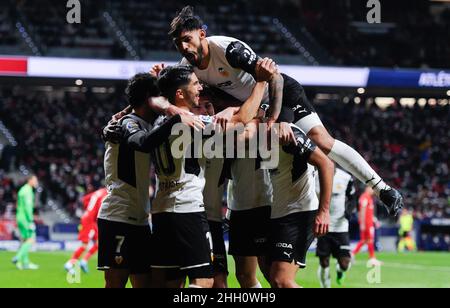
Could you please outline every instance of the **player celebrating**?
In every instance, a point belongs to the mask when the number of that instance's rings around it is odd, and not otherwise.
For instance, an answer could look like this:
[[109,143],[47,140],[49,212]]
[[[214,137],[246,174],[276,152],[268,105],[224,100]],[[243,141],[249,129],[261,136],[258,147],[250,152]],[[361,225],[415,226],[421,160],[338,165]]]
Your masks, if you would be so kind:
[[85,273],[89,273],[88,260],[98,251],[98,235],[97,218],[100,207],[107,194],[106,188],[102,188],[84,196],[82,200],[83,207],[85,211],[81,219],[79,234],[78,240],[83,244],[77,249],[75,251],[70,260],[64,266],[67,271],[73,274],[74,272],[74,267],[82,255],[86,250],[90,242],[92,241],[93,245],[80,261],[80,267]]
[[[203,190],[205,185],[204,172],[204,166],[198,159],[185,157],[192,149],[192,144],[187,148],[181,149],[184,154],[181,158],[174,158],[170,146],[179,136],[171,136],[166,143],[159,147],[153,154],[156,167],[157,181],[157,189],[155,198],[152,205],[152,214],[153,232],[152,249],[159,252],[152,260],[152,274],[155,280],[163,281],[162,286],[167,287],[183,287],[186,277],[190,279],[189,286],[193,288],[201,287],[206,288],[213,287],[211,256],[210,231],[204,207]],[[161,73],[158,84],[162,93],[170,102],[178,107],[190,112],[199,105],[200,92],[202,88],[191,66],[180,65],[164,69]],[[254,89],[246,104],[256,111],[262,98],[266,83],[262,79]],[[161,118],[161,123],[166,119]]]
[[[169,33],[177,49],[183,57],[182,64],[189,63],[194,66],[196,74],[201,81],[224,91],[241,101],[245,101],[249,96],[255,84],[255,67],[259,59],[248,45],[234,38],[219,36],[206,37],[206,32],[203,28],[203,22],[194,15],[192,7],[187,6],[173,19]],[[292,122],[302,129],[315,144],[334,161],[366,185],[372,187],[385,205],[390,215],[396,215],[403,206],[403,199],[398,191],[388,186],[381,178],[369,165],[360,154],[346,144],[331,137],[312,106],[308,101],[303,89],[297,81],[287,75],[277,72],[272,75],[269,88],[264,97],[264,102],[270,101],[270,112],[269,123],[273,123],[279,116],[282,104],[288,111],[289,116],[282,121]],[[246,123],[251,121],[253,115],[247,114],[244,118]],[[154,70],[158,71],[161,67],[155,66]],[[232,109],[229,118],[234,114]],[[224,112],[221,117],[226,117]]]
[[374,266],[381,265],[381,262],[376,259],[375,254],[375,249],[374,245],[375,237],[375,227],[378,223],[374,213],[375,208],[373,199],[374,191],[370,187],[366,187],[365,192],[360,196],[359,201],[359,217],[360,237],[360,241],[352,252],[353,256],[357,255],[363,246],[367,244],[369,253],[369,263]]
[[337,284],[341,285],[345,276],[345,272],[350,268],[351,262],[349,231],[349,219],[356,205],[354,198],[355,191],[351,175],[336,167],[333,183],[333,188],[330,209],[330,225],[329,229],[330,233],[318,239],[316,254],[320,260],[320,264],[318,272],[319,280],[322,288],[331,288],[330,270],[329,268],[330,262],[330,254],[338,261],[336,268],[337,274]]
[[149,194],[150,152],[168,139],[174,124],[183,123],[191,127],[204,128],[203,123],[194,117],[187,115],[176,115],[159,128],[152,130],[152,124],[158,116],[154,111],[153,105],[160,92],[156,78],[148,74],[139,74],[130,80],[126,92],[130,104],[133,108],[133,113],[122,118],[119,122],[121,129],[120,144],[106,142],[105,165],[106,183],[108,194],[102,204],[98,217],[99,241],[99,250],[98,269],[105,271],[106,288],[124,288],[130,277],[133,287],[149,287],[150,259],[150,236],[151,232],[149,224]]
[[37,270],[39,267],[35,264],[31,263],[29,259],[29,252],[36,239],[36,228],[34,222],[34,213],[33,215],[35,200],[35,195],[34,190],[38,187],[39,183],[36,176],[32,175],[28,179],[26,184],[19,189],[17,199],[17,203],[16,222],[21,236],[22,244],[18,252],[12,261],[19,270]]
[[[298,268],[306,268],[306,254],[315,236],[324,236],[328,231],[330,219],[329,210],[334,169],[334,165],[321,150],[314,145],[299,128],[291,124],[291,128],[296,136],[297,144],[280,145],[280,158],[278,167],[270,172],[274,192],[270,226],[270,241],[269,258],[271,263],[270,270],[270,285],[275,288],[298,288],[295,278]],[[320,182],[320,199],[316,197],[314,171],[313,165],[318,169]]]

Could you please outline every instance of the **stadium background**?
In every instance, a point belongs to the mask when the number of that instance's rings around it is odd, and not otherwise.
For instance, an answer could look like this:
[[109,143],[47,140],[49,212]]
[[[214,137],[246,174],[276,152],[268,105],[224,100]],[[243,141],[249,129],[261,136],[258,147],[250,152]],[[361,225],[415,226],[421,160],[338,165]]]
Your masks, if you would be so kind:
[[[138,72],[149,70],[153,62],[176,62],[179,57],[166,34],[169,23],[175,12],[186,4],[195,5],[196,11],[204,19],[208,34],[233,36],[246,42],[260,55],[273,57],[283,70],[296,77],[304,86],[327,127],[336,137],[355,147],[389,183],[400,189],[406,198],[405,205],[415,213],[415,237],[420,251],[450,252],[450,178],[449,174],[450,140],[450,3],[446,1],[411,0],[381,1],[382,24],[367,24],[367,1],[288,0],[230,1],[139,1],[81,1],[81,24],[68,24],[66,20],[66,1],[48,0],[22,1],[4,0],[0,5],[0,250],[15,250],[18,245],[14,216],[17,189],[23,184],[24,177],[31,172],[36,173],[41,183],[38,193],[36,217],[38,224],[38,251],[67,251],[75,248],[77,225],[82,211],[79,200],[82,195],[102,185],[104,145],[99,137],[101,128],[114,113],[127,105],[122,94],[128,78]],[[383,225],[377,232],[379,250],[390,252],[395,250],[398,226],[396,221],[387,217],[379,205],[378,216]],[[450,277],[448,255],[444,256],[442,263],[424,260],[426,266],[434,263],[446,267],[442,272]],[[358,227],[355,215],[351,223],[352,240],[358,240]],[[402,261],[388,253],[385,258],[397,264]],[[2,263],[9,262],[5,252],[0,252]],[[51,256],[60,256],[64,263],[64,253],[58,252]]]

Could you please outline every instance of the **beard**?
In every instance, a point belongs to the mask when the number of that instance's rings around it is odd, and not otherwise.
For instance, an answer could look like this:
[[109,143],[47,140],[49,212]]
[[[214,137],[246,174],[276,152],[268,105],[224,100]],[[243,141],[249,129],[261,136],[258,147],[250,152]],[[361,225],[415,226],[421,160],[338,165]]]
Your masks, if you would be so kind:
[[203,49],[202,45],[200,45],[196,52],[197,59],[194,58],[196,57],[187,57],[188,62],[190,62],[190,64],[196,67],[198,67],[200,66],[202,62],[204,57],[203,56]]

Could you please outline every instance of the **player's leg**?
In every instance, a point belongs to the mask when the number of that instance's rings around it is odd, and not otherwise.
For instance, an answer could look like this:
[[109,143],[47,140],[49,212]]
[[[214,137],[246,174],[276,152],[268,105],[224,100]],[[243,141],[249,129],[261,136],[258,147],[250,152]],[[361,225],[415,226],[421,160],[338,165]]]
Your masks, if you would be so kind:
[[333,257],[337,259],[338,262],[336,266],[337,277],[337,281],[338,285],[342,285],[345,278],[345,273],[350,269],[351,265],[350,242],[349,233],[332,233],[333,241],[333,246],[332,253]]
[[387,185],[358,152],[348,145],[340,141],[333,138],[326,129],[312,106],[307,105],[303,108],[299,108],[294,112],[295,120],[295,124],[305,131],[310,139],[331,159],[366,185],[370,185],[386,206],[389,214],[396,215],[403,206],[403,199],[399,192]]
[[100,219],[98,219],[99,240],[98,261],[98,270],[104,271],[105,285],[106,288],[125,288],[128,281],[133,260],[130,258],[133,238],[133,226],[128,224],[121,223]]
[[144,226],[133,226],[131,235],[128,244],[128,253],[130,273],[130,281],[133,288],[150,288],[152,284],[151,273],[151,235],[151,230],[149,225]]
[[64,266],[65,270],[69,272],[73,272],[75,264],[77,263],[81,256],[86,250],[88,245],[88,241],[87,240],[83,240],[81,244],[74,252],[70,259],[68,260]]
[[271,266],[270,275],[270,283],[272,288],[301,288],[295,281],[295,279],[298,268],[297,264],[295,262],[289,263],[282,261],[274,261]]
[[105,271],[105,288],[125,288],[129,278],[130,274],[129,270],[127,269],[109,269]]
[[242,289],[243,288],[263,288],[257,278],[257,271],[258,261],[256,256],[233,256],[235,263],[236,277]]
[[213,288],[227,288],[228,286],[227,280],[228,276],[228,267],[226,251],[223,233],[223,223],[221,222],[208,221],[210,228],[212,238],[213,246],[213,253],[214,257],[213,261],[214,281]]
[[361,231],[360,232],[360,240],[357,244],[355,248],[353,249],[352,254],[354,256],[356,256],[360,251],[365,244],[366,246],[367,240],[366,232],[367,231],[363,230]]
[[34,224],[32,224],[25,222],[18,221],[18,225],[21,236],[23,240],[23,243],[20,248],[17,254],[13,259],[13,263],[15,263],[18,269],[28,269],[35,270],[39,268],[38,266],[30,262],[29,253],[36,240],[36,236]]
[[322,288],[331,288],[330,264],[330,257],[319,257],[320,264],[318,270],[318,276],[320,284]]
[[322,288],[331,288],[330,265],[330,260],[331,250],[329,238],[329,234],[319,238],[317,243],[316,256],[319,257],[318,279]]
[[97,241],[94,241],[91,247],[86,254],[85,254],[80,262],[80,266],[83,271],[83,272],[88,273],[89,271],[88,262],[91,257],[98,251],[98,245]]

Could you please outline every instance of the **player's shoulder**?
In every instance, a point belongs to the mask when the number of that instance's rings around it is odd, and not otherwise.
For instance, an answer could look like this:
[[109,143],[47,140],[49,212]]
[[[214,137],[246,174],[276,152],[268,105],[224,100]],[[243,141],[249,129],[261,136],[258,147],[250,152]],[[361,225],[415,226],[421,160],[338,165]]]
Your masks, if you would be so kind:
[[224,36],[209,36],[208,38],[207,36],[207,41],[211,44],[215,45],[220,46],[226,45],[227,47],[231,42],[241,41],[237,39],[232,37]]

